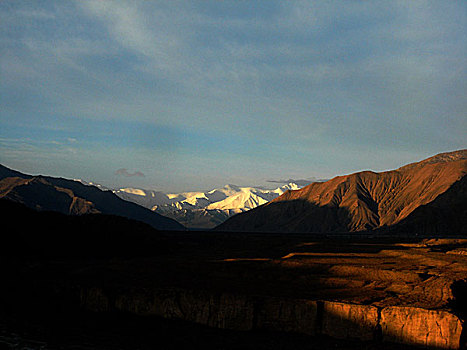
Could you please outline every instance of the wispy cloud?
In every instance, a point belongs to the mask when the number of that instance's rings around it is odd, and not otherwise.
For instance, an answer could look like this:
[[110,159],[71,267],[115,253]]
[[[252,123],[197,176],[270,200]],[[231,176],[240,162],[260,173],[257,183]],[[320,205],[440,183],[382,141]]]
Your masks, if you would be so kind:
[[272,183],[276,183],[283,184],[294,183],[300,186],[305,186],[313,182],[324,182],[328,180],[329,179],[319,179],[315,177],[310,177],[312,178],[304,179],[291,179],[293,178],[286,179],[268,180],[265,182]]
[[117,175],[127,177],[145,177],[145,176],[142,172],[138,171],[132,172],[134,173],[129,172],[126,168],[121,168],[115,171],[115,175]]
[[[382,159],[396,159],[398,154],[414,155],[418,159],[441,150],[459,148],[465,143],[467,75],[464,58],[467,54],[466,35],[466,2],[432,2],[420,1],[366,2],[254,1],[242,2],[128,1],[20,2],[7,0],[0,3],[0,105],[0,122],[13,125],[62,126],[70,132],[60,138],[50,134],[50,139],[82,149],[85,143],[71,141],[88,139],[87,146],[111,151],[117,145],[129,155],[150,149],[159,163],[167,165],[167,158],[181,166],[188,164],[226,175],[228,167],[240,177],[247,173],[241,165],[250,160],[256,177],[282,177],[282,173],[268,174],[273,162],[286,162],[290,176],[319,175],[313,171],[332,163],[322,177],[344,170],[336,164],[356,163],[356,167],[384,165]],[[139,123],[143,130],[150,123],[154,128],[175,130],[176,140],[171,142],[160,133],[145,135],[145,142],[138,141],[138,128],[122,131],[112,140],[92,131],[102,120],[114,125],[125,122]],[[142,166],[123,159],[121,154],[115,156],[113,170],[120,164],[145,170]],[[202,149],[199,164],[193,164],[193,153],[186,145]],[[370,157],[368,149],[378,153],[378,157]],[[219,139],[230,140],[223,147]],[[150,137],[161,142],[146,142]]]

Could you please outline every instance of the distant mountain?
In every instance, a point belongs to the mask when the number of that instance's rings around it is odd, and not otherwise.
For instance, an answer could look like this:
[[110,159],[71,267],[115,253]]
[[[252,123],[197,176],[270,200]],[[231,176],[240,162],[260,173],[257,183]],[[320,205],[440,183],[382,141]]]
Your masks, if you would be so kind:
[[233,215],[244,212],[270,201],[279,196],[288,190],[296,190],[301,188],[293,182],[274,189],[266,189],[254,187],[241,187],[230,184],[220,188],[204,192],[190,192],[166,194],[162,192],[158,191],[129,188],[125,188],[112,191],[117,195],[123,199],[136,203],[166,216],[173,218],[187,227],[192,228],[212,228],[220,224]]
[[19,173],[0,164],[0,198],[8,199],[26,205],[27,207],[43,211],[56,211],[64,214],[77,215],[96,213],[121,216],[127,218],[144,222],[157,229],[166,230],[184,230],[183,226],[174,220],[166,217],[133,203],[121,199],[110,191],[103,191],[94,186],[88,186],[76,181],[60,178],[44,176],[35,176]]
[[339,176],[322,183],[313,183],[299,190],[289,191],[274,200],[245,213],[233,217],[217,227],[216,230],[235,231],[315,232],[350,232],[370,230],[387,230],[426,233],[467,234],[466,215],[467,198],[466,194],[467,150],[460,150],[436,155],[425,160],[407,165],[395,170],[378,173],[366,171],[344,176]]

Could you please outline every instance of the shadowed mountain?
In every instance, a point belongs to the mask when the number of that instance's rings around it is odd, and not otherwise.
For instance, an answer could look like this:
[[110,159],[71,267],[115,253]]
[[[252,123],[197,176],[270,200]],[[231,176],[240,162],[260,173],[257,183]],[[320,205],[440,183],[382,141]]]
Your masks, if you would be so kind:
[[0,198],[0,213],[16,224],[11,225],[0,234],[0,253],[2,257],[10,256],[17,257],[24,256],[74,258],[78,257],[97,258],[145,256],[152,256],[167,253],[168,249],[164,234],[156,230],[147,224],[119,216],[99,214],[70,215],[49,211],[38,211],[27,207],[20,203]]
[[417,232],[421,234],[434,234],[438,233],[455,234],[462,234],[467,235],[467,176],[465,176],[453,184],[448,190],[437,197],[434,201],[416,208],[410,215],[396,224],[382,229],[390,232]]
[[77,215],[95,213],[120,216],[146,223],[157,229],[184,230],[183,226],[174,220],[163,216],[136,204],[121,199],[110,191],[103,191],[93,186],[88,186],[76,181],[59,178],[40,176],[34,176],[23,174],[0,165],[0,197],[24,204],[28,207],[39,210],[56,211],[65,214]]
[[411,232],[442,233],[459,233],[466,232],[465,216],[467,199],[465,189],[465,176],[467,172],[467,150],[438,154],[423,161],[404,166],[396,170],[378,173],[366,171],[344,176],[339,176],[323,183],[313,183],[301,190],[289,191],[272,201],[248,212],[234,216],[215,229],[222,231],[319,232],[350,232],[370,230],[392,227],[399,232],[407,230]]

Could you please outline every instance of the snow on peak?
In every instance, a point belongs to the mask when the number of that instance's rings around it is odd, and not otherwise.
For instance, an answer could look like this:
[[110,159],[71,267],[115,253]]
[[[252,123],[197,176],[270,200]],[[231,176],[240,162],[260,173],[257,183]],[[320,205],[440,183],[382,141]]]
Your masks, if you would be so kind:
[[73,179],[73,181],[75,181],[87,186],[93,186],[98,188],[103,191],[105,191],[109,190],[108,188],[102,185],[92,182],[88,182],[84,180],[80,179]]
[[[236,185],[230,184],[204,192],[165,193],[157,191],[134,188],[124,188],[112,191],[124,200],[131,201],[157,212],[183,222],[188,227],[198,227],[211,228],[233,215],[249,210],[266,203],[278,197],[288,190],[296,190],[302,188],[295,183],[289,183],[274,189],[267,189],[256,187],[241,187]],[[190,218],[197,222],[189,223]],[[200,225],[200,218],[204,218]]]
[[145,190],[132,188],[123,188],[118,191],[121,191],[130,194],[141,196],[146,196],[147,194]]
[[151,209],[156,207],[160,211],[164,208],[172,210],[191,209],[217,209],[224,210],[241,209],[239,210],[251,209],[263,204],[281,195],[288,190],[296,190],[301,187],[294,183],[290,183],[274,189],[266,189],[255,187],[242,187],[231,184],[204,192],[192,192],[172,193],[168,194],[156,191],[133,188],[123,188],[112,191],[117,195],[126,200],[132,201]]

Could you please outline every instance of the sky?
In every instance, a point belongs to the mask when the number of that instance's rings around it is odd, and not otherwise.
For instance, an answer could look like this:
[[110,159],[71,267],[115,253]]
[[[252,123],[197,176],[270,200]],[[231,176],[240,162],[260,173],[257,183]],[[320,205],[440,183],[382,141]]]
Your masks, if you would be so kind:
[[21,172],[83,179],[114,188],[135,187],[171,192],[210,189],[230,183],[240,185],[270,185],[281,179],[323,179],[363,170],[384,171],[443,152],[466,148],[467,122],[467,1],[88,1],[4,1],[0,1],[0,163]]

